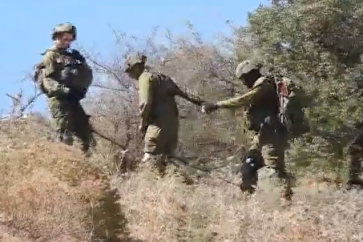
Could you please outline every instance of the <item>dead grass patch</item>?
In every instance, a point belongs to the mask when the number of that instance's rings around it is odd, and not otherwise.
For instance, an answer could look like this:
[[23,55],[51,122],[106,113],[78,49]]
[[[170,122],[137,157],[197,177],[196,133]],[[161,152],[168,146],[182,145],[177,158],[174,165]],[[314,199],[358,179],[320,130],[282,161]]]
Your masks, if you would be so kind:
[[237,188],[213,178],[202,179],[199,184],[192,186],[185,185],[182,179],[175,176],[170,176],[163,179],[156,179],[154,175],[146,170],[137,174],[132,174],[129,178],[116,180],[122,196],[121,203],[129,222],[132,237],[150,242],[157,241],[214,241],[239,242],[260,241],[264,242],[301,241],[311,242],[318,241],[362,241],[363,215],[360,208],[361,204],[362,194],[356,191],[347,192],[328,185],[324,186],[312,186],[303,184],[297,188],[293,204],[289,207],[283,205],[279,199],[278,189],[272,187],[268,180],[262,180],[262,187],[266,188],[270,186],[271,190],[262,190],[249,200],[242,196]]
[[116,238],[127,238],[126,220],[123,215],[118,201],[119,197],[115,191],[110,188],[109,179],[101,170],[83,158],[80,152],[70,147],[45,141],[41,141],[24,145],[15,149],[10,146],[3,148],[0,154],[0,173],[2,178],[0,182],[0,198],[1,210],[8,219],[6,224],[13,234],[20,234],[36,241],[53,241],[59,238],[70,238],[62,241],[68,241],[72,238],[78,241],[116,241]]

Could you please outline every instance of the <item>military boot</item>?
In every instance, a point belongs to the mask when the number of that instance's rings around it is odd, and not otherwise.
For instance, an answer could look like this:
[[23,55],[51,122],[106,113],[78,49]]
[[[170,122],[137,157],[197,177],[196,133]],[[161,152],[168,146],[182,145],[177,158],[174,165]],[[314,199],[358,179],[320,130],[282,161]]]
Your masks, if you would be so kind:
[[166,174],[167,164],[167,156],[165,155],[160,155],[156,157],[155,163],[154,163],[157,170],[160,176],[162,177]]
[[74,142],[73,135],[68,131],[66,131],[62,133],[63,138],[63,142],[64,144],[72,146]]
[[161,160],[160,155],[154,155],[149,153],[145,153],[141,163],[140,166],[141,169],[146,169],[150,170],[155,173],[162,176],[164,175],[165,169],[162,168],[164,168],[164,164],[162,162],[162,158]]
[[256,189],[256,185],[252,185],[245,182],[243,182],[240,184],[240,188],[243,194],[251,195],[255,193]]
[[90,146],[85,144],[83,145],[82,145],[81,149],[85,157],[88,158],[92,156],[92,151],[91,153]]
[[150,170],[151,166],[151,163],[152,155],[148,153],[144,153],[143,158],[142,158],[140,163],[138,165],[138,170],[142,171],[145,170]]
[[356,156],[352,156],[351,159],[349,174],[349,178],[347,184],[347,188],[349,189],[353,187],[363,188],[363,180],[360,176],[361,166],[361,161],[360,157]]
[[277,171],[278,177],[282,185],[281,194],[281,199],[285,200],[286,201],[291,201],[293,194],[294,194],[292,188],[291,180],[291,176],[285,171]]
[[63,136],[61,132],[57,132],[54,134],[54,138],[53,141],[56,142],[63,143]]
[[353,187],[358,187],[356,188],[362,189],[363,187],[363,179],[358,175],[360,174],[350,174],[349,179],[347,183],[347,188],[350,189]]
[[54,141],[57,142],[63,143],[67,145],[73,145],[73,140],[72,135],[67,132],[57,131],[55,135]]

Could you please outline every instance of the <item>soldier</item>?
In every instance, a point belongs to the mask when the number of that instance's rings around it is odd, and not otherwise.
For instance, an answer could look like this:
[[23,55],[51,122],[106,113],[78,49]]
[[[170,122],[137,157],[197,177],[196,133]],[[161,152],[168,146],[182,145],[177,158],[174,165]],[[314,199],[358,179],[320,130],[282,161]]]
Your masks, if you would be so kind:
[[52,117],[53,125],[56,131],[58,141],[62,142],[68,145],[73,145],[75,135],[77,142],[81,144],[82,150],[87,153],[91,145],[95,145],[90,124],[89,123],[89,117],[85,112],[79,101],[85,97],[93,78],[92,71],[86,62],[85,58],[76,50],[69,51],[70,44],[76,39],[76,27],[69,23],[56,25],[52,33],[53,46],[45,51],[42,55],[42,61],[36,66],[35,77],[34,78],[42,92],[46,95],[49,109]]
[[249,123],[249,129],[255,132],[251,147],[242,164],[242,179],[241,190],[244,192],[253,193],[258,180],[258,170],[264,166],[268,166],[276,171],[280,181],[284,183],[282,194],[282,198],[290,200],[293,193],[291,187],[290,178],[285,169],[285,150],[288,144],[288,137],[287,130],[281,124],[278,117],[279,111],[279,98],[277,94],[276,84],[274,80],[262,75],[260,71],[262,66],[247,60],[238,65],[236,69],[236,77],[244,83],[249,90],[246,94],[226,100],[213,103],[208,103],[203,105],[202,110],[207,113],[214,111],[220,108],[232,109],[240,107],[248,107],[247,112],[247,116]]
[[139,101],[140,115],[141,119],[139,128],[144,137],[144,153],[143,162],[150,161],[156,166],[161,175],[165,172],[168,158],[172,158],[177,147],[178,142],[179,120],[179,113],[175,97],[179,96],[191,102],[196,105],[201,106],[203,102],[198,97],[194,97],[186,92],[181,90],[171,78],[161,73],[155,73],[151,72],[145,68],[146,56],[138,54],[133,56],[128,57],[125,61],[125,71],[133,80],[138,80],[139,86]]

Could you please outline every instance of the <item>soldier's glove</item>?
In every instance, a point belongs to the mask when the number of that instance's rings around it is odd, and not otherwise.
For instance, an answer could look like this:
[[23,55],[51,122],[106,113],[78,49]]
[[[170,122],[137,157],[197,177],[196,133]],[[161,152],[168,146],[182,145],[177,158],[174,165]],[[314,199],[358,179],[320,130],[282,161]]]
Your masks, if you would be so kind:
[[217,110],[220,107],[215,103],[204,103],[202,106],[202,112],[205,113],[209,114],[210,113]]
[[62,84],[59,84],[55,90],[48,90],[47,93],[48,97],[55,97],[61,99],[67,99],[69,94],[70,90],[69,88]]
[[72,50],[72,55],[73,57],[81,62],[85,62],[86,60],[82,54],[77,50]]

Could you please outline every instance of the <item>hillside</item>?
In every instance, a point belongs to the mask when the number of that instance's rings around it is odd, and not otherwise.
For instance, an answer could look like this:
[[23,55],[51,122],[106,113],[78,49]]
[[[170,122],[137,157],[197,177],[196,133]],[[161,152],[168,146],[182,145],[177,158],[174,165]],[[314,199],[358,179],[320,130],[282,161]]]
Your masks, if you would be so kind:
[[[219,179],[217,174],[202,178],[193,185],[186,185],[181,177],[174,174],[161,179],[146,169],[141,169],[121,175],[101,175],[105,170],[98,169],[95,164],[103,162],[98,154],[86,162],[78,150],[51,142],[33,130],[41,128],[39,122],[29,119],[25,121],[14,121],[2,125],[1,146],[0,154],[1,158],[0,206],[1,220],[0,233],[2,241],[38,241],[57,241],[61,242],[82,241],[107,241],[105,237],[96,239],[95,235],[105,236],[105,229],[124,239],[118,240],[114,237],[108,241],[161,241],[165,242],[190,241],[228,241],[232,242],[249,241],[362,241],[363,214],[361,210],[363,194],[353,191],[346,192],[326,183],[300,180],[295,190],[296,195],[291,206],[284,205],[279,199],[278,191],[269,180],[263,177],[258,193],[249,200],[242,196],[238,188]],[[106,187],[108,179],[113,188],[117,189],[118,197]],[[238,183],[238,177],[224,175],[225,179]],[[109,198],[105,202],[102,198]]]
[[[171,242],[227,242],[338,241],[363,241],[363,192],[354,190],[346,191],[342,185],[347,178],[350,157],[347,148],[357,132],[357,124],[362,120],[363,40],[363,0],[322,0],[318,2],[310,0],[272,0],[249,13],[246,26],[235,26],[228,20],[229,34],[219,34],[212,40],[207,40],[188,21],[185,32],[176,34],[171,30],[157,28],[147,35],[139,37],[116,30],[112,30],[115,41],[112,54],[99,50],[89,53],[79,46],[94,72],[95,80],[82,104],[90,115],[95,129],[115,142],[98,139],[98,145],[92,157],[86,159],[77,149],[52,142],[48,119],[32,115],[22,118],[13,118],[29,110],[34,99],[40,96],[12,98],[14,105],[12,114],[0,121],[0,233],[2,241],[49,242],[96,241]],[[286,159],[287,168],[296,177],[295,194],[291,205],[281,203],[274,179],[268,179],[269,171],[262,169],[258,192],[250,200],[242,195],[238,187],[240,178],[235,171],[240,156],[250,145],[251,133],[247,128],[247,117],[242,108],[237,110],[218,110],[208,116],[184,100],[178,98],[180,125],[178,153],[190,160],[192,164],[211,166],[226,162],[230,164],[210,173],[199,172],[190,167],[175,168],[171,166],[166,177],[158,178],[146,167],[138,167],[142,151],[142,135],[138,132],[139,120],[137,83],[126,76],[123,69],[124,56],[141,50],[147,57],[148,68],[170,75],[182,89],[197,95],[207,102],[215,102],[245,93],[246,88],[235,76],[235,69],[239,62],[248,59],[262,63],[267,74],[288,77],[303,87],[308,95],[306,113],[312,131],[290,144]]]

